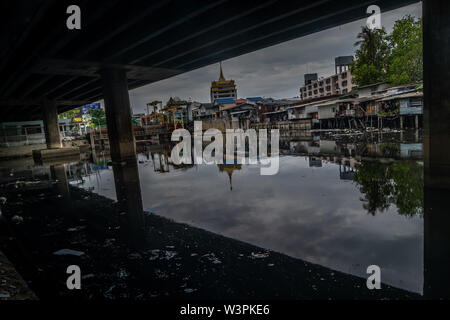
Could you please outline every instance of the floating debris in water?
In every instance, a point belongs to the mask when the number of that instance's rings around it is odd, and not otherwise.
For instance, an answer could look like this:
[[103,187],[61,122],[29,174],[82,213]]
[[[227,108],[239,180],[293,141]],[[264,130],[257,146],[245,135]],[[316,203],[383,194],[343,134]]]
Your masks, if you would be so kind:
[[120,279],[124,279],[128,277],[129,275],[129,274],[125,269],[121,268],[117,273],[117,275]]
[[188,288],[184,289],[184,292],[188,294],[192,293],[198,290],[196,289],[195,289]]
[[132,253],[128,255],[128,259],[134,260],[135,259],[141,259],[142,257],[142,255],[141,254],[136,252],[137,253]]
[[208,259],[208,260],[214,264],[221,264],[222,262],[216,257],[214,253],[209,253],[202,256],[203,257],[204,257]]
[[163,260],[169,260],[175,257],[178,253],[174,251],[164,250],[155,249],[150,251],[151,256],[149,258],[150,261],[158,259]]
[[260,253],[256,253],[252,252],[251,257],[251,258],[256,259],[260,259],[269,257],[269,253],[268,252]]
[[159,256],[160,249],[159,251],[159,249],[155,249],[150,251],[151,255],[149,259],[150,260],[156,260]]
[[112,290],[117,286],[113,285],[104,293],[104,297],[108,299],[112,299],[115,297],[111,294]]
[[85,254],[84,252],[80,251],[73,250],[69,249],[62,249],[52,253],[55,255],[68,255],[81,256]]
[[160,279],[164,279],[169,277],[169,275],[168,274],[164,272],[159,269],[156,269],[155,272],[156,277]]
[[74,232],[82,230],[86,228],[86,226],[77,226],[79,227],[75,227],[67,229],[68,232]]
[[23,222],[23,217],[16,215],[11,218],[12,222],[16,223],[14,224],[19,224]]
[[164,255],[160,258],[162,259],[169,260],[176,256],[177,254],[177,252],[173,251],[164,251]]

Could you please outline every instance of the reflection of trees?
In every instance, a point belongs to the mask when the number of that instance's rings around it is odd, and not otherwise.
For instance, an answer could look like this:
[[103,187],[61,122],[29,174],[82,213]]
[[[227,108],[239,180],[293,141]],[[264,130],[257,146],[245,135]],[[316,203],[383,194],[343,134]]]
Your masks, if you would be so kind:
[[370,214],[375,215],[377,210],[381,212],[386,210],[392,204],[396,205],[399,214],[411,216],[423,213],[423,168],[416,162],[395,162],[387,164],[383,163],[363,161],[359,167],[354,177],[354,180],[365,197],[363,206]]

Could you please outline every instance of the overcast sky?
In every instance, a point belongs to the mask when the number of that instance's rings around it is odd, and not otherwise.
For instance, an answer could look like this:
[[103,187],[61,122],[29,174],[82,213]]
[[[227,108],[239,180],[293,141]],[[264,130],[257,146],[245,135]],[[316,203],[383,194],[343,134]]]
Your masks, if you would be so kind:
[[[318,76],[328,76],[334,74],[334,57],[354,54],[356,49],[353,44],[356,40],[356,35],[365,24],[367,19],[362,19],[357,21],[300,38],[230,59],[222,62],[225,79],[235,79],[239,98],[258,96],[278,98],[291,98],[299,95],[299,89],[304,83],[303,77],[304,73],[318,73]],[[201,102],[210,102],[210,83],[219,78],[219,65],[218,63],[129,91],[131,102],[134,113],[144,112],[147,103],[156,100],[161,100],[165,102],[173,95],[185,100],[190,99]],[[391,31],[395,21],[408,14],[417,17],[421,17],[421,2],[381,14],[381,22],[386,31]]]

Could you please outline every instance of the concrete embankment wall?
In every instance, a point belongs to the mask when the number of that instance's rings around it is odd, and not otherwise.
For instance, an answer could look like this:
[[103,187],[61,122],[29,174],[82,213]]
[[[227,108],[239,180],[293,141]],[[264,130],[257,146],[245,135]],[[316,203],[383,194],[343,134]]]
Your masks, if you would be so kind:
[[[4,160],[21,158],[32,157],[33,150],[39,150],[46,149],[48,145],[44,144],[34,144],[15,146],[4,146],[0,147],[0,159]],[[76,139],[78,140],[63,141],[63,148],[76,147],[82,147],[89,148],[89,142],[85,139]]]

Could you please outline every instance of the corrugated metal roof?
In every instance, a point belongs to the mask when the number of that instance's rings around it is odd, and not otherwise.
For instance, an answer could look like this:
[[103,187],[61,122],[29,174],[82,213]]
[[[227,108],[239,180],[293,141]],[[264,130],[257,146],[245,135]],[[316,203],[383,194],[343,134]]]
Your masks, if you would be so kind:
[[261,101],[264,99],[261,97],[250,97],[245,99],[248,99],[246,100],[253,101]]
[[215,102],[218,104],[226,104],[235,103],[235,99],[229,98],[220,98],[215,100]]
[[423,97],[423,92],[408,92],[408,93],[396,95],[391,96],[380,99],[377,101],[388,101],[397,99],[401,99],[417,97]]

